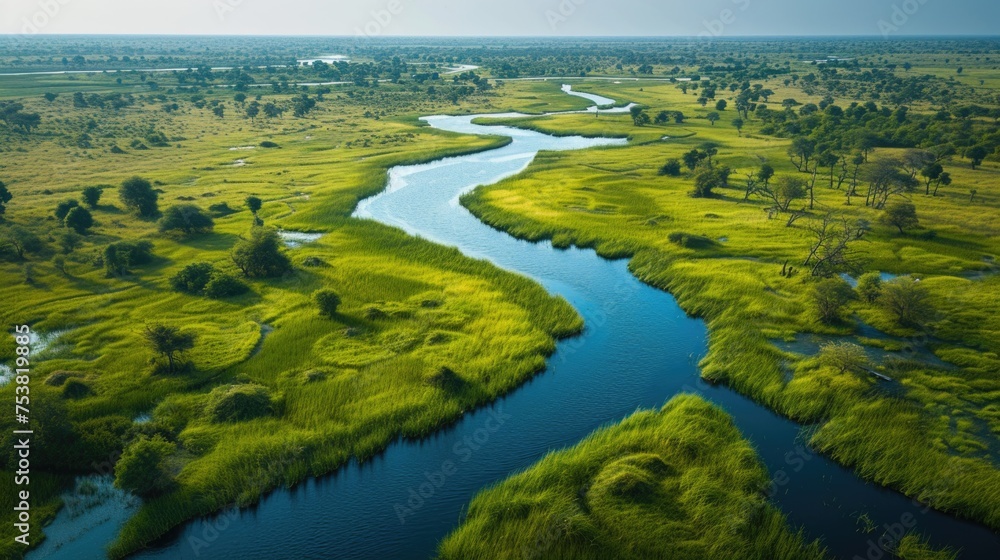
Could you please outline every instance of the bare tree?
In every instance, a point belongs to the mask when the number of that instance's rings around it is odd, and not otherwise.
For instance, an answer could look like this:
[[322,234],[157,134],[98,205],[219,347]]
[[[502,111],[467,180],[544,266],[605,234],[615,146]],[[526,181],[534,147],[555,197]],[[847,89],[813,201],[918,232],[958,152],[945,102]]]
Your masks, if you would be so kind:
[[817,224],[811,224],[809,228],[815,239],[802,266],[811,267],[812,276],[827,277],[840,272],[858,273],[862,270],[859,257],[853,249],[855,242],[861,241],[870,230],[870,224],[864,220],[851,220],[846,217],[828,214]]

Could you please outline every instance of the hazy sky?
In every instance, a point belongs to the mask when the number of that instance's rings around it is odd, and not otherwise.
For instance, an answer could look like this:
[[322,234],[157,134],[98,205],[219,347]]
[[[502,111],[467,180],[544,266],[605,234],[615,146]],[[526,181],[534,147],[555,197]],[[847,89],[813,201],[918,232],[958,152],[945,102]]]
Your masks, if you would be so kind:
[[1000,17],[1000,2],[989,0],[464,0],[0,0],[0,33],[191,34],[264,34],[353,35],[366,32],[371,35],[602,35],[685,36],[806,35],[827,34],[854,35],[997,34]]

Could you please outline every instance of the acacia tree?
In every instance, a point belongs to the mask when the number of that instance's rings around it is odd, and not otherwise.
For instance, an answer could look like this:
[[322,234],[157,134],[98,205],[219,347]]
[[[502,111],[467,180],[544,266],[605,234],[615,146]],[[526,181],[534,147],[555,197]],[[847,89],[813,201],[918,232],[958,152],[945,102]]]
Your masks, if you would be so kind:
[[990,153],[989,149],[985,146],[981,145],[971,146],[965,153],[965,156],[970,160],[972,169],[975,169],[981,165],[985,159]]
[[925,180],[926,188],[925,194],[929,196],[931,193],[931,184],[939,180],[944,171],[943,166],[937,162],[931,162],[922,169],[920,173]]
[[791,145],[788,150],[788,154],[791,161],[798,171],[803,172],[808,172],[811,159],[815,152],[816,147],[813,141],[805,137],[798,137],[793,140]]
[[740,137],[742,136],[742,130],[746,122],[741,118],[737,118],[733,119],[732,124],[734,128],[736,128]]
[[889,205],[880,217],[880,222],[886,225],[898,228],[900,234],[905,233],[904,229],[916,227],[919,223],[915,206],[911,203],[907,202],[896,202]]
[[168,372],[174,372],[179,353],[180,355],[194,348],[196,337],[193,333],[183,333],[176,327],[164,325],[146,326],[144,337],[153,351],[168,360]]
[[866,205],[879,210],[883,209],[891,197],[912,191],[918,184],[916,179],[901,171],[902,163],[898,160],[886,157],[875,162],[866,169],[865,176],[869,183],[869,188],[866,198]]

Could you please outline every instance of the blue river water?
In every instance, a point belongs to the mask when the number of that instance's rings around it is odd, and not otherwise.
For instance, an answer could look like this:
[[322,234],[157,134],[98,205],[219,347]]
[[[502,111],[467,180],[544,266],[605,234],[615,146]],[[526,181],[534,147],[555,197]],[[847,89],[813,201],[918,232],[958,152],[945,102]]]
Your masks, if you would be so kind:
[[[804,444],[802,428],[728,389],[710,386],[700,381],[697,363],[707,350],[705,323],[688,317],[669,294],[644,285],[628,272],[626,261],[606,261],[590,250],[558,250],[549,243],[522,242],[481,223],[458,203],[460,195],[480,185],[492,184],[523,171],[540,150],[617,149],[625,140],[556,137],[512,128],[474,125],[471,116],[425,118],[431,126],[456,133],[511,136],[513,143],[492,151],[391,170],[386,191],[359,204],[355,216],[388,224],[532,278],[571,303],[587,321],[581,336],[560,342],[545,372],[489,407],[468,414],[456,424],[422,441],[398,441],[370,462],[347,465],[338,472],[265,497],[258,506],[190,522],[136,557],[147,559],[224,558],[246,560],[285,558],[346,559],[426,559],[434,555],[438,542],[461,522],[464,510],[476,492],[526,468],[551,451],[573,445],[598,428],[619,421],[641,408],[658,408],[678,393],[697,393],[724,408],[755,447],[775,479],[773,501],[809,538],[821,538],[837,558],[891,558],[872,543],[904,526],[929,537],[933,544],[963,549],[962,559],[995,558],[1000,548],[1000,536],[990,530],[923,507],[900,494],[865,482],[826,458],[813,454]],[[866,533],[857,519],[864,513],[878,528]],[[65,558],[88,558],[83,550]]]

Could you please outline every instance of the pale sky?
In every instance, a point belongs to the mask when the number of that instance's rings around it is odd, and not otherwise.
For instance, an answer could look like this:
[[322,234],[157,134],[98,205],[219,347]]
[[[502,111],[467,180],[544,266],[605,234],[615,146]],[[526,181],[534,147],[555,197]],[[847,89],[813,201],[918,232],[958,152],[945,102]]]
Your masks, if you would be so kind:
[[353,35],[366,31],[369,35],[480,36],[544,35],[595,36],[637,35],[641,36],[860,35],[991,35],[999,32],[1000,2],[993,0],[0,0],[0,34],[37,33],[135,34]]

